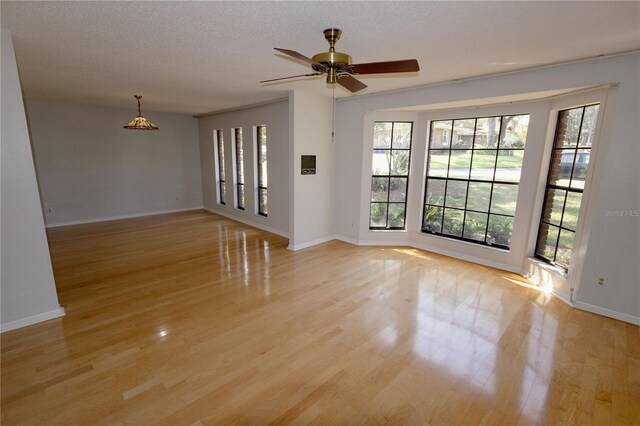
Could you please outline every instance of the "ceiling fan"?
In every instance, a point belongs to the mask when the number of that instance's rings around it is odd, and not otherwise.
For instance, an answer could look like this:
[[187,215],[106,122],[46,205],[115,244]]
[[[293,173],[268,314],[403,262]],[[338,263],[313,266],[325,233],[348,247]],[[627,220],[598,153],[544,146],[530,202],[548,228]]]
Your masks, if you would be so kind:
[[324,35],[330,46],[329,51],[317,54],[310,58],[292,50],[275,48],[279,52],[309,64],[315,72],[312,73],[261,81],[260,83],[265,83],[295,78],[327,74],[326,80],[327,84],[338,84],[353,93],[364,89],[368,86],[354,78],[353,75],[366,74],[381,74],[419,71],[419,66],[416,59],[410,59],[394,61],[352,64],[352,59],[350,55],[335,51],[335,44],[339,39],[342,33],[340,29],[331,28],[324,30]]

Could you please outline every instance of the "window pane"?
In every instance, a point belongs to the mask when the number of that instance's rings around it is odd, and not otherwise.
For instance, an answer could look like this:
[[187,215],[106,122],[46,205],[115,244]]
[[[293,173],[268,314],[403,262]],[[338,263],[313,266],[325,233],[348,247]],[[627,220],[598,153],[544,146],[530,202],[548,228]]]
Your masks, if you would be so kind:
[[487,231],[487,242],[498,245],[509,246],[510,244],[513,227],[513,217],[490,215]]
[[507,116],[503,117],[502,130],[502,138],[500,141],[500,148],[504,149],[507,148],[525,148],[526,136],[528,131],[529,115],[519,115],[517,116]]
[[575,150],[554,150],[552,158],[551,167],[549,174],[549,179],[548,183],[557,186],[569,187],[572,168],[575,156]]
[[493,180],[496,161],[497,150],[475,150],[473,154],[471,174],[470,175],[471,179],[486,180],[490,181]]
[[496,183],[493,187],[490,212],[509,215],[513,216],[515,213],[518,189],[517,185],[500,184]]
[[453,120],[447,120],[445,121],[433,121],[431,124],[430,143],[429,145],[431,149],[445,148],[449,148],[451,142],[452,128]]
[[378,150],[373,152],[372,169],[372,175],[388,175],[389,171],[390,151],[384,150]]
[[240,183],[237,187],[238,195],[238,207],[240,208],[244,208],[245,204],[245,194],[244,185],[240,185]]
[[560,111],[558,119],[557,130],[555,143],[555,147],[561,148],[562,147],[575,147],[577,144],[583,108],[576,108],[570,110]]
[[387,203],[371,203],[370,222],[370,227],[386,227],[387,207]]
[[574,188],[584,189],[586,174],[590,158],[590,149],[580,149],[575,156],[575,161],[574,163],[571,181],[571,187]]
[[572,254],[573,242],[575,234],[574,232],[561,229],[558,243],[558,247],[555,262],[567,268],[568,268]]
[[388,227],[393,228],[404,228],[405,203],[390,203],[388,209]]
[[519,182],[522,165],[524,150],[499,150],[496,168],[495,179],[496,181]]
[[465,206],[467,187],[468,182],[464,181],[455,181],[449,180],[447,186],[446,192],[445,207],[454,207],[464,209]]
[[466,119],[462,120],[454,120],[453,131],[453,139],[451,149],[468,149],[472,148],[473,144],[473,138],[475,127],[475,119]]
[[563,208],[565,200],[566,191],[557,189],[549,188],[547,190],[543,215],[542,220],[555,225],[560,226],[561,222]]
[[409,167],[409,150],[391,150],[391,175],[407,175]]
[[474,144],[474,149],[491,148],[497,148],[500,128],[500,117],[488,117],[484,118],[478,118],[476,125],[476,132]]
[[582,193],[569,192],[567,196],[562,225],[564,227],[575,231],[577,227],[577,222],[578,220],[582,197]]
[[545,258],[550,261],[554,260],[556,246],[559,233],[559,228],[554,226],[542,223],[544,224],[541,224],[538,236],[536,251],[536,255],[537,254]]
[[442,206],[444,202],[445,186],[446,181],[441,179],[428,179],[427,184],[427,191],[426,204]]
[[392,122],[374,122],[374,138],[373,145],[374,149],[379,148],[385,148],[389,149],[391,146],[391,142]]
[[393,125],[393,149],[409,149],[411,143],[412,123],[395,122]]
[[389,185],[389,178],[383,177],[372,177],[372,186],[371,201],[378,201],[387,202]]
[[265,189],[259,189],[259,212],[263,214],[268,214],[268,207],[267,209],[268,204],[267,199],[267,190]]
[[462,234],[463,211],[446,208],[444,210],[443,228],[442,231],[445,234],[456,236],[461,236]]
[[465,219],[465,224],[463,237],[466,238],[479,241],[484,241],[487,227],[487,214],[483,213],[467,212]]
[[491,183],[469,182],[469,187],[467,205],[467,210],[474,210],[484,212],[488,212],[489,208],[489,203],[491,192]]
[[237,177],[237,183],[242,184],[244,183],[244,170],[243,151],[242,128],[236,128],[235,131],[236,155]]
[[449,150],[429,150],[428,169],[428,176],[433,177],[447,177],[447,173],[449,158]]
[[218,156],[219,174],[220,180],[224,180],[225,174],[224,150],[224,143],[222,137],[222,133],[221,130],[218,134]]
[[471,151],[453,150],[451,153],[450,161],[449,170],[448,176],[454,178],[459,178],[468,179],[471,161]]
[[406,199],[407,182],[407,178],[391,178],[390,181],[389,202],[400,202],[404,203]]
[[579,147],[591,147],[592,145],[595,132],[595,124],[596,124],[599,107],[599,105],[593,105],[585,108],[579,140]]
[[441,225],[443,212],[443,208],[434,206],[427,205],[425,208],[425,215],[423,223],[423,230],[430,232],[441,232]]

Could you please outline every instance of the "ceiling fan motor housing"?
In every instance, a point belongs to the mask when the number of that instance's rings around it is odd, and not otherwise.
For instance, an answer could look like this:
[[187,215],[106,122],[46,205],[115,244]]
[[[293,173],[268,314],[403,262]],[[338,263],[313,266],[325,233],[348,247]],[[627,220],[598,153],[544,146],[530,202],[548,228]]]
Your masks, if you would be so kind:
[[[340,29],[331,28],[324,31],[325,38],[326,38],[330,45],[329,52],[325,52],[317,54],[312,57],[312,60],[321,64],[322,64],[328,68],[327,79],[327,83],[334,84],[337,82],[337,73],[347,72],[347,68],[352,62],[351,56],[340,52],[335,51],[335,44],[339,39],[342,32]],[[313,70],[321,72],[326,71],[317,66],[312,65]]]

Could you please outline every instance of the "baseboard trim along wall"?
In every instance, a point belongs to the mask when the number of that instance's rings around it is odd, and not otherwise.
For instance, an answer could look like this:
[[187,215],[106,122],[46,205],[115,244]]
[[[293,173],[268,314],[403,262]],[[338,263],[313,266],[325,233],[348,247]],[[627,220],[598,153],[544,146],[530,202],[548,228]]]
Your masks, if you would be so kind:
[[206,207],[201,208],[213,214],[219,215],[232,220],[254,227],[289,239],[289,234],[275,229],[268,226],[249,221],[235,216]]
[[335,236],[327,236],[329,237],[325,237],[308,242],[295,245],[290,244],[287,248],[288,250],[295,251],[311,247],[320,244],[337,239],[337,237]]
[[201,206],[195,206],[197,207],[192,207],[177,209],[164,210],[131,214],[96,218],[74,221],[51,223],[46,223],[46,228],[51,228],[75,225],[108,221],[125,219],[132,218],[149,216],[172,213],[197,210],[201,210],[204,208]]
[[4,333],[4,332],[24,327],[45,321],[56,318],[64,316],[65,314],[64,308],[60,307],[59,308],[51,311],[38,314],[25,318],[17,320],[12,321],[5,324],[0,325],[0,332]]
[[622,321],[637,325],[640,325],[640,317],[618,312],[586,303],[584,302],[576,301],[571,305],[574,307],[582,310],[601,315],[616,319]]

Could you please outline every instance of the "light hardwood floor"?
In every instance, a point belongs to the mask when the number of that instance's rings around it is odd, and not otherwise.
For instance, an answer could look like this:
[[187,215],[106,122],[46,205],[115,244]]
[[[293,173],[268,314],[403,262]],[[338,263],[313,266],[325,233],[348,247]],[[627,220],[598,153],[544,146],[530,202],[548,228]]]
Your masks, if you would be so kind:
[[198,211],[52,229],[48,233],[59,298],[67,313],[65,317],[2,334],[2,425],[53,424],[77,425],[159,423],[169,425],[294,423],[299,424],[615,424],[637,424],[640,420],[640,328],[569,307],[525,283],[517,275],[409,248],[358,247],[335,241],[297,252],[287,251],[287,240],[205,212]]

